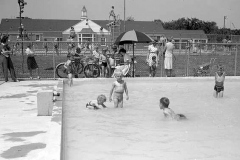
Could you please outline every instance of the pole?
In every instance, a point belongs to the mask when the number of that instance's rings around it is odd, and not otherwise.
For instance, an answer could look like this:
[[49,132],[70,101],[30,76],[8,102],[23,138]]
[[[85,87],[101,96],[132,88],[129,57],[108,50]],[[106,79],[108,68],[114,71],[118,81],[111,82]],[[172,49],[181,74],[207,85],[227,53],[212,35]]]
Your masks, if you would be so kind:
[[238,45],[236,45],[235,59],[235,65],[234,76],[237,76],[237,57],[238,49]]
[[124,1],[124,33],[126,31],[125,18],[125,14],[126,10],[125,5],[125,3],[126,5],[125,0]]
[[53,71],[54,77],[53,75],[55,81],[56,78],[55,67],[55,54],[54,45],[54,41],[53,44]]
[[134,72],[135,68],[134,65],[135,67],[135,62],[134,49],[134,43],[132,43],[133,47],[133,72],[131,73],[133,73],[132,77],[135,77],[135,70]]
[[223,27],[225,30],[225,22],[226,16],[224,16],[224,27]]
[[22,60],[22,71],[24,74],[24,60],[23,47],[23,33],[22,35],[23,31],[22,20],[21,12],[22,14],[21,7],[19,4],[20,10],[19,14],[20,12],[20,30],[21,44]]
[[189,60],[190,48],[188,49],[187,60],[187,78],[189,75]]

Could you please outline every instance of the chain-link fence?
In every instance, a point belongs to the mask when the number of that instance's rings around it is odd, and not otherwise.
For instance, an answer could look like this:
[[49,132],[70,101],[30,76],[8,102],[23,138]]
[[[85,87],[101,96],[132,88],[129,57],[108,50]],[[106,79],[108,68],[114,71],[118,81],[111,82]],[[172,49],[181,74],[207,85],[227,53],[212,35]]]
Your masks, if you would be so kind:
[[207,38],[208,38],[208,42],[211,43],[222,43],[223,41],[223,39],[229,40],[233,43],[240,43],[240,35],[231,35],[227,34],[229,35],[223,34],[206,34]]
[[[213,76],[213,74],[216,70],[216,65],[220,63],[224,65],[226,72],[228,76],[240,76],[240,54],[239,56],[240,47],[239,49],[240,44],[238,43],[225,44],[225,43],[200,43],[192,44],[192,47],[188,48],[186,43],[175,43],[174,55],[173,62],[173,75],[177,77],[192,76]],[[107,46],[111,53],[111,45],[113,44],[107,42],[103,45],[102,42],[96,42],[92,43],[82,44],[75,42],[65,42],[61,41],[57,42],[46,41],[42,42],[34,41],[14,42],[12,41],[8,43],[12,50],[13,55],[10,56],[13,62],[16,74],[19,79],[27,79],[30,77],[29,72],[27,68],[27,55],[25,54],[25,50],[30,43],[33,45],[33,49],[35,53],[35,58],[38,64],[40,72],[40,77],[43,79],[53,79],[58,78],[55,72],[55,68],[58,64],[67,60],[67,56],[68,52],[73,51],[78,47],[82,48],[81,53],[82,55],[87,56],[91,55],[94,48],[94,46],[98,46],[100,53],[103,48],[107,48]],[[134,45],[134,51],[135,61],[134,66],[135,70],[134,75],[136,77],[144,77],[149,76],[149,67],[146,61],[148,50],[148,44],[138,43]],[[166,76],[164,68],[164,60],[163,56],[160,56],[159,64],[157,68],[156,77],[162,77]],[[129,44],[124,46],[127,51],[132,58],[133,56],[133,45]],[[201,74],[196,70],[201,67],[206,70],[206,74]],[[0,79],[3,79],[2,66],[1,64],[0,69]],[[162,55],[163,47],[160,45],[158,45],[159,50],[161,55]],[[133,76],[133,73],[129,74]],[[84,75],[79,77],[85,77]],[[72,46],[76,46],[72,48]]]

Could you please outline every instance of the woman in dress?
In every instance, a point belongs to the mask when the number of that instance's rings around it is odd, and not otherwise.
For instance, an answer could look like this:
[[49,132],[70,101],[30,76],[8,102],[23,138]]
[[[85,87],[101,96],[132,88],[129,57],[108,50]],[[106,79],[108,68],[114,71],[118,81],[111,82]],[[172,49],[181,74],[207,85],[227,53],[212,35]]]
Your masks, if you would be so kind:
[[173,66],[172,57],[174,56],[173,53],[174,47],[175,49],[173,42],[172,44],[172,39],[171,39],[166,43],[165,48],[165,54],[164,65],[167,78],[168,77],[172,77],[172,70]]
[[155,40],[152,45],[149,45],[148,47],[148,51],[149,51],[147,55],[147,59],[146,60],[149,66],[149,77],[152,77],[152,71],[153,73],[152,68],[153,63],[152,59],[154,59],[151,57],[156,57],[156,66],[158,65],[159,57],[159,50],[157,46],[156,47],[157,41]]
[[32,70],[36,69],[37,71],[37,79],[40,79],[39,74],[39,68],[36,61],[34,56],[35,56],[33,51],[31,49],[32,45],[30,43],[27,47],[26,51],[25,52],[27,55],[27,63],[28,69],[30,73],[30,79],[33,79],[32,72]]

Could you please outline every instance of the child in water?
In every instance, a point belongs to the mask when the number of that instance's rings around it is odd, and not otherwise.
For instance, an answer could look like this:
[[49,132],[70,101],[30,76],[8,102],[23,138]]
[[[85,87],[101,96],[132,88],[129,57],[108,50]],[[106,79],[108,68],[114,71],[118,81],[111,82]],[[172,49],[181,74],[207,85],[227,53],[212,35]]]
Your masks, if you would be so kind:
[[169,118],[177,120],[186,119],[186,116],[182,114],[175,114],[174,111],[169,108],[168,107],[170,103],[169,99],[166,97],[162,97],[160,100],[159,106],[161,110],[162,109],[163,109],[163,113],[166,118]]
[[111,102],[112,100],[112,95],[114,90],[113,100],[114,102],[114,107],[116,108],[121,107],[122,109],[123,105],[123,95],[124,91],[126,94],[126,100],[128,100],[129,99],[127,85],[125,81],[123,79],[122,81],[123,73],[121,70],[118,70],[114,72],[114,77],[115,75],[116,80],[117,81],[113,82],[112,87],[110,91],[109,101]]
[[105,104],[103,103],[107,101],[105,100],[107,100],[105,95],[102,94],[98,96],[97,99],[98,100],[93,100],[89,102],[86,104],[86,108],[91,109],[100,109],[102,105],[103,108],[106,108]]
[[224,67],[222,65],[218,65],[218,70],[215,74],[215,84],[214,88],[215,92],[214,93],[214,97],[223,97],[224,88],[224,84],[225,76]]

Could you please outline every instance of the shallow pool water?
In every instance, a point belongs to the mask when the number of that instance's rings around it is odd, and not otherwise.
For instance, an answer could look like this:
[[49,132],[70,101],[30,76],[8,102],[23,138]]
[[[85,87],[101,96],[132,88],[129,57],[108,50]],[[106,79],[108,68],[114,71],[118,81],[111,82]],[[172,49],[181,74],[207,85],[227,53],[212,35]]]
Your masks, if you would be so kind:
[[[124,100],[124,108],[113,108],[113,102],[106,102],[107,109],[95,110],[90,110],[85,108],[86,103],[96,98],[99,94],[105,94],[108,99],[111,86],[115,79],[74,79],[74,87],[65,86],[65,92],[63,114],[63,153],[63,158],[70,160],[137,160],[193,160],[197,159],[212,160],[224,160],[228,159],[235,160],[240,160],[240,106],[240,78],[232,77],[226,77],[224,97],[219,99],[213,97],[214,78],[206,78],[124,78],[128,86],[130,100]],[[159,108],[159,99],[167,96],[170,100],[170,108],[177,113],[181,113],[187,116],[188,120],[177,121],[165,119],[162,112]]]

